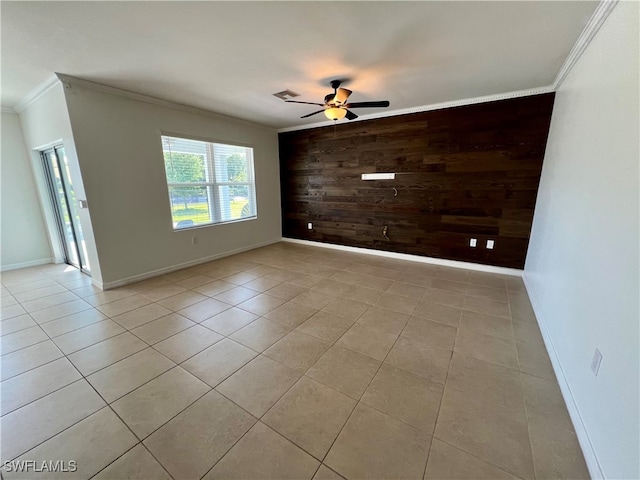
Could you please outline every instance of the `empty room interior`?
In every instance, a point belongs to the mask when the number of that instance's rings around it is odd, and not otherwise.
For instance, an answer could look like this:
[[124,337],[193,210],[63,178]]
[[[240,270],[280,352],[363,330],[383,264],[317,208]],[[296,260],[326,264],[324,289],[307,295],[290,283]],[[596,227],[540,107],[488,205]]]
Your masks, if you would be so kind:
[[0,476],[4,479],[440,479],[640,479],[640,183],[639,6],[638,1],[159,1],[7,1],[1,1]]

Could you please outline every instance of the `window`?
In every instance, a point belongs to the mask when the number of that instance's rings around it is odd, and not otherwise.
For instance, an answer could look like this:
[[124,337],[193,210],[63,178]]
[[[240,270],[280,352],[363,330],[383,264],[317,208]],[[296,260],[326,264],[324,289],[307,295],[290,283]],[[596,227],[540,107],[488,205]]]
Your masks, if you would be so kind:
[[248,147],[220,144],[162,135],[162,142],[166,175],[174,230],[210,224],[256,218],[255,184],[253,162],[253,149]]

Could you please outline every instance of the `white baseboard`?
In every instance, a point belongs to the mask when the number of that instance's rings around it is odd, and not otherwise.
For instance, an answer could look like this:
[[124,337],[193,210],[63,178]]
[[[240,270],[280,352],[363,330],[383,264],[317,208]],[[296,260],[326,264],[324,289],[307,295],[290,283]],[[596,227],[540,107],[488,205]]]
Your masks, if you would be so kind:
[[365,254],[421,263],[431,264],[456,268],[514,276],[522,276],[522,270],[458,261],[434,258],[415,255],[363,248],[347,246],[304,240],[283,237],[282,241],[293,243],[338,250],[361,254]]
[[0,266],[0,271],[7,271],[25,268],[51,263],[55,263],[53,258],[44,258],[30,261]]
[[532,282],[528,277],[526,271],[523,274],[523,280],[530,300],[551,362],[563,397],[585,459],[586,464],[592,479],[601,480],[605,478],[594,447],[592,443],[567,379],[565,375],[557,352],[555,348],[541,307]]
[[103,290],[108,290],[155,277],[172,272],[201,264],[247,251],[266,246],[271,244],[281,242],[280,238],[263,242],[221,253],[174,265],[136,275],[113,281],[103,283],[96,279],[92,279],[93,285]]

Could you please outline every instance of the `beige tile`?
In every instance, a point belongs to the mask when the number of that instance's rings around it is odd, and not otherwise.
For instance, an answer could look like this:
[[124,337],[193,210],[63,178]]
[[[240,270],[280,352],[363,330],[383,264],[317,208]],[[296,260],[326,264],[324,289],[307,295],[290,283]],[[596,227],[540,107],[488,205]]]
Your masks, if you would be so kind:
[[344,478],[323,464],[320,467],[313,478],[313,480],[344,480]]
[[225,291],[214,296],[214,298],[229,305],[236,305],[245,301],[259,294],[259,293],[254,290],[240,286],[236,286],[233,288]]
[[458,308],[462,308],[464,304],[465,296],[461,293],[433,288],[429,288],[423,298],[423,302],[433,303]]
[[219,392],[258,418],[262,416],[280,397],[287,390],[296,382],[301,374],[264,356],[259,356],[246,365],[226,380],[216,387]]
[[258,315],[264,315],[270,311],[285,303],[285,300],[265,294],[260,294],[238,305],[238,307],[242,309]]
[[389,479],[408,478],[421,479],[424,471],[431,437],[425,433],[363,404],[359,404],[350,418],[323,462],[346,478],[366,478]]
[[315,365],[308,371],[306,375],[347,395],[355,399],[359,399],[364,392],[379,368],[380,362],[371,358],[335,345],[321,357]]
[[522,385],[519,373],[514,370],[466,356],[459,353],[454,353],[449,370],[446,387],[448,389],[454,390],[479,402],[486,402],[510,409],[521,409],[524,401]]
[[156,302],[167,298],[173,296],[186,292],[187,288],[173,284],[169,284],[165,285],[161,285],[155,286],[151,288],[141,290],[138,292],[150,300]]
[[350,284],[328,279],[324,279],[312,287],[312,290],[316,291],[332,296],[336,297],[340,296],[350,288]]
[[0,381],[4,380],[45,364],[62,357],[62,353],[52,341],[48,340],[3,356],[1,360],[0,375]]
[[468,283],[470,276],[470,271],[461,268],[457,268],[445,267],[441,266],[438,270],[435,276],[437,279],[441,279],[455,282]]
[[223,335],[230,335],[241,328],[259,318],[257,315],[235,307],[232,307],[202,322],[201,325],[202,325]]
[[330,314],[326,312],[320,311],[311,317],[297,328],[297,330],[316,337],[329,343],[333,343],[337,340],[353,325],[353,321]]
[[70,292],[66,290],[62,293],[36,298],[32,300],[21,302],[22,307],[28,312],[32,312],[59,305],[79,299],[76,295]]
[[443,305],[426,301],[421,301],[417,306],[413,313],[414,316],[438,322],[447,325],[458,327],[460,318],[463,310],[460,308]]
[[143,439],[190,405],[210,390],[210,387],[179,366],[169,370],[163,374],[134,390],[112,404],[112,408],[140,439]]
[[336,345],[343,347],[370,357],[380,361],[383,361],[399,335],[387,333],[374,328],[358,325],[354,325],[337,341]]
[[361,276],[355,284],[371,289],[377,290],[381,293],[388,291],[394,282],[392,279],[383,278],[365,274]]
[[244,285],[250,282],[259,278],[259,276],[253,273],[245,272],[239,272],[223,278],[225,281],[239,285]]
[[258,352],[262,352],[288,333],[290,329],[282,325],[263,318],[259,318],[231,335],[230,338]]
[[415,375],[387,364],[383,364],[360,401],[396,419],[408,424],[429,434],[433,434],[443,392],[443,385]]
[[514,333],[511,320],[507,318],[473,312],[464,310],[462,314],[459,326],[459,331],[470,331],[482,333],[493,336],[511,340],[514,338]]
[[460,329],[457,336],[454,351],[485,361],[509,368],[518,369],[518,357],[515,342],[510,339],[500,338],[476,331]]
[[521,293],[513,293],[509,292],[509,302],[513,319],[519,321],[533,323],[537,323],[534,311],[525,290]]
[[0,322],[0,335],[2,336],[17,332],[28,328],[36,326],[38,324],[27,314],[23,314]]
[[232,307],[229,304],[213,298],[207,298],[207,299],[189,306],[178,311],[178,313],[198,323],[203,321]]
[[266,424],[317,458],[321,460],[326,454],[356,405],[356,401],[308,377],[302,377],[269,411],[261,420]]
[[544,378],[552,381],[556,381],[555,374],[547,352],[544,346],[531,343],[516,342],[519,368],[521,372],[538,377]]
[[375,306],[405,314],[411,314],[419,302],[419,299],[415,298],[398,295],[391,293],[385,293],[376,301]]
[[434,278],[431,283],[431,288],[432,288],[465,294],[467,290],[467,284],[455,281],[446,280],[441,278]]
[[518,480],[516,477],[474,456],[435,438],[434,437],[431,447],[424,480]]
[[464,303],[464,310],[472,311],[488,315],[491,315],[511,319],[511,315],[508,303],[503,303],[485,299],[466,296]]
[[362,314],[366,312],[369,306],[363,303],[354,300],[344,299],[336,299],[324,307],[323,307],[322,311],[355,322]]
[[306,290],[306,291],[295,297],[290,301],[313,308],[320,309],[327,305],[336,298],[318,291],[310,290]]
[[96,309],[90,309],[76,313],[48,322],[42,323],[41,328],[51,337],[55,337],[107,319],[106,316]]
[[[2,272],[2,283],[7,286],[7,290],[13,295],[49,286],[56,285],[56,281],[40,273],[33,275],[28,275],[19,280],[18,278],[11,280],[9,279],[10,275],[8,272]],[[23,271],[15,271],[11,273],[23,274],[27,271],[21,270]]]
[[186,479],[199,479],[246,433],[256,421],[256,419],[215,391],[211,391],[155,432],[144,441],[145,445],[160,462],[175,478]]
[[158,462],[142,444],[138,444],[107,467],[94,477],[95,480],[133,480],[138,479],[171,480],[170,476]]
[[190,289],[198,287],[211,282],[215,278],[205,275],[200,274],[191,276],[183,280],[176,282],[177,285]]
[[223,479],[235,479],[239,480],[252,479],[311,479],[318,467],[319,462],[296,446],[263,424],[258,422],[220,461],[204,478],[204,480]]
[[119,300],[133,295],[137,292],[131,289],[118,289],[116,290],[102,291],[93,295],[83,297],[85,301],[95,307],[108,303]]
[[[50,461],[54,459],[60,459],[66,462],[72,459],[76,461],[77,471],[66,473],[64,478],[75,479],[90,478],[134,445],[137,439],[109,408],[104,408],[88,417],[21,456],[18,460],[32,460],[41,465],[43,461]],[[51,478],[51,472],[45,471],[37,474],[30,470],[29,472],[5,472],[6,479],[23,478],[35,479],[40,478]]]
[[169,337],[177,333],[195,325],[192,321],[176,313],[173,313],[131,330],[132,333],[150,345],[152,345]]
[[398,282],[396,281],[389,287],[388,292],[398,295],[412,298],[420,300],[426,292],[427,288],[407,283]]
[[250,281],[243,284],[244,287],[249,288],[256,291],[261,293],[266,291],[282,283],[278,280],[265,277],[261,277]]
[[125,328],[132,329],[172,313],[171,310],[162,306],[157,303],[153,303],[127,312],[119,315],[113,316],[112,319]]
[[267,293],[272,296],[283,299],[288,301],[305,292],[306,289],[300,286],[293,284],[284,282],[268,290]]
[[523,479],[530,479],[534,477],[528,429],[524,406],[518,409],[508,409],[490,402],[480,402],[466,394],[447,388],[444,395],[434,436],[446,442],[505,470]]
[[177,363],[181,363],[196,354],[202,351],[208,347],[221,340],[222,336],[206,328],[199,325],[195,325],[156,344],[153,347],[167,357]]
[[400,336],[386,358],[385,362],[396,367],[438,383],[443,384],[446,378],[448,368],[452,353],[448,350],[426,345],[422,342],[413,340],[403,336]]
[[251,360],[258,354],[256,352],[233,341],[225,338],[198,354],[192,357],[181,365],[185,369],[212,387],[216,386]]
[[290,301],[265,314],[265,318],[278,323],[290,329],[294,328],[301,324],[317,312],[318,310],[314,308],[306,306]]
[[292,331],[285,336],[265,351],[264,355],[282,364],[294,369],[300,370],[304,372],[310,368],[326,351],[330,346],[330,344],[314,337],[297,331]]
[[342,293],[341,297],[352,300],[369,305],[374,305],[383,293],[382,291],[357,285],[352,285],[346,292]]
[[130,333],[126,332],[122,334],[108,339],[104,341],[70,354],[68,358],[83,375],[87,376],[146,348],[147,344]]
[[0,420],[3,450],[2,452],[3,458],[7,460],[15,458],[105,406],[104,402],[85,380],[81,379],[6,415]]
[[0,389],[2,393],[0,400],[0,415],[4,415],[69,384],[81,378],[81,376],[69,361],[65,358],[61,358],[8,379],[0,383]]
[[[68,290],[60,284],[55,284],[30,290],[23,292],[15,293],[14,296],[17,301],[23,303],[32,300],[56,294],[67,292]],[[3,305],[5,304],[5,300],[3,298]]]
[[376,307],[371,307],[360,317],[356,323],[357,326],[364,326],[374,328],[385,333],[397,335],[402,331],[408,321],[410,315],[402,314],[397,312]]
[[467,290],[467,295],[493,301],[504,303],[508,303],[508,297],[507,293],[506,288],[494,288],[486,286],[468,285]]
[[110,403],[135,389],[173,367],[174,363],[151,348],[147,348],[108,367],[88,376],[87,379],[106,401]]
[[3,356],[19,350],[26,347],[48,340],[48,336],[44,332],[39,326],[34,326],[29,328],[28,328],[0,337],[0,352]]
[[97,308],[106,315],[113,318],[114,317],[150,304],[151,300],[141,295],[133,295],[128,297],[98,306]]
[[545,480],[554,480],[559,478],[570,479],[590,479],[581,448],[573,429],[567,430],[548,421],[541,417],[537,417],[529,422],[529,427],[536,479]]
[[528,418],[530,422],[533,420],[544,422],[548,422],[552,425],[572,431],[573,425],[570,417],[563,397],[557,382],[524,374],[521,374],[521,378]]
[[212,297],[235,287],[235,284],[223,281],[224,280],[215,280],[215,281],[208,283],[193,289],[195,291],[199,293],[207,296]]
[[42,323],[54,320],[79,312],[93,308],[91,305],[81,299],[36,311],[31,313],[32,318],[38,323]]
[[514,277],[505,276],[497,274],[477,271],[473,271],[469,273],[469,281],[470,287],[475,285],[499,289],[506,290],[506,280]]
[[205,295],[192,291],[187,291],[182,293],[169,297],[159,301],[158,303],[163,306],[169,309],[174,311],[178,311],[185,308],[207,299],[210,298]]
[[82,349],[101,342],[117,335],[124,333],[125,329],[115,322],[111,320],[104,320],[70,332],[54,338],[53,341],[67,355]]
[[518,342],[527,343],[540,346],[544,346],[544,341],[540,329],[536,323],[525,323],[518,321],[512,321],[514,337]]
[[453,350],[453,348],[457,333],[457,329],[455,327],[424,319],[417,317],[411,317],[411,318],[402,332],[402,335],[413,340],[422,342],[426,345],[448,350]]

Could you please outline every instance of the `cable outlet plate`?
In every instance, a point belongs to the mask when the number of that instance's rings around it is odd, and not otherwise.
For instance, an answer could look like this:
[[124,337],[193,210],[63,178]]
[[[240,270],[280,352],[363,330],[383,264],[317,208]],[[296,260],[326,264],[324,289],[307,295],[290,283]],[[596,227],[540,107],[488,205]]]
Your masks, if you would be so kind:
[[591,362],[591,371],[593,372],[594,376],[598,375],[602,360],[603,357],[600,351],[596,348]]

